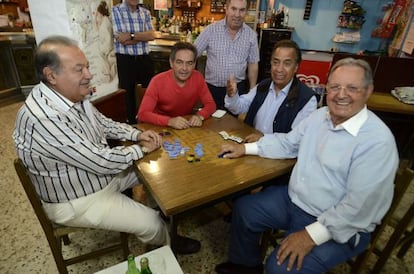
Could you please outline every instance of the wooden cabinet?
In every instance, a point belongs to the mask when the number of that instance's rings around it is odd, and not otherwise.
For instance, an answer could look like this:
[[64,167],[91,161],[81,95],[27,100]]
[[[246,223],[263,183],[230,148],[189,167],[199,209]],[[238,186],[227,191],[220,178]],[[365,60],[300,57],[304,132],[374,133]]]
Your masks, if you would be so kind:
[[281,40],[287,39],[291,39],[292,29],[260,29],[259,36],[259,42],[260,56],[259,69],[258,82],[266,78],[270,78],[270,60],[272,52],[273,47],[275,43]]

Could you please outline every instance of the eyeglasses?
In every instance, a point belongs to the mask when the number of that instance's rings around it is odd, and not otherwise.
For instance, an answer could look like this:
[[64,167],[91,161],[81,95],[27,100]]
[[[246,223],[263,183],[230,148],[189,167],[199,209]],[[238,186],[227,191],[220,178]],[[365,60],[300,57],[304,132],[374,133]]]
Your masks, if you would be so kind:
[[326,88],[327,92],[330,93],[334,93],[334,94],[338,93],[343,90],[348,94],[356,94],[364,90],[366,88],[364,87],[358,87],[349,85],[347,86],[343,86],[335,84],[331,85],[327,85]]

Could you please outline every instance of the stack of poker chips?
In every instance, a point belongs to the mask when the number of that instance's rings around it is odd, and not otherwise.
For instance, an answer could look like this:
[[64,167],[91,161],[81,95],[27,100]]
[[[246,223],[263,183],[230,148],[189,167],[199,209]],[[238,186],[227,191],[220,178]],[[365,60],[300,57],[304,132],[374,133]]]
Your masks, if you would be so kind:
[[[191,149],[188,147],[183,147],[179,139],[175,139],[175,142],[173,143],[166,141],[163,143],[163,147],[168,154],[170,159],[177,159],[179,155],[183,156]],[[196,162],[200,161],[200,158],[205,155],[202,144],[198,143],[197,143],[194,149],[194,154],[189,154],[187,157],[187,161],[190,162]]]
[[183,147],[179,139],[175,139],[175,142],[173,143],[168,142],[170,141],[165,141],[163,144],[163,148],[166,150],[169,155],[169,158],[172,159],[178,159],[176,158],[180,155],[184,155],[187,150],[188,152],[189,148],[187,147]]

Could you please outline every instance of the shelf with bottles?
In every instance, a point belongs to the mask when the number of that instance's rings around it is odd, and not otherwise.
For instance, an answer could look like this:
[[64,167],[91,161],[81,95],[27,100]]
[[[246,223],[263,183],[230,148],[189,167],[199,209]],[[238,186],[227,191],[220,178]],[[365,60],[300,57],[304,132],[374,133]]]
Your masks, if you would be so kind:
[[274,8],[268,16],[263,25],[263,28],[282,29],[289,29],[289,15],[288,10],[283,7],[282,5],[281,9],[275,10]]
[[190,9],[197,10],[202,8],[202,0],[175,0],[174,3],[174,7],[180,9]]
[[211,0],[210,7],[210,12],[213,13],[225,13],[225,6],[226,0]]
[[259,7],[260,1],[251,0],[249,5],[245,19],[245,23],[249,26],[255,31],[258,23]]

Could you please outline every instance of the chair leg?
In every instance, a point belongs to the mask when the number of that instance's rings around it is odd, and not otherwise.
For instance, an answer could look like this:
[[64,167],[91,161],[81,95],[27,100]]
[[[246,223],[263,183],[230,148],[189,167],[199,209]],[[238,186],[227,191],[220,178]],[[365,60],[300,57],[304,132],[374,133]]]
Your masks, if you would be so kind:
[[381,270],[394,249],[405,232],[407,227],[411,221],[411,216],[413,216],[414,214],[414,203],[413,203],[395,228],[394,231],[388,241],[386,245],[382,251],[373,269],[373,273],[380,273]]
[[268,231],[263,232],[261,238],[260,246],[261,252],[261,259],[263,260],[265,258],[267,249],[268,249],[270,242],[271,234],[271,230],[266,230]]
[[355,258],[355,260],[350,263],[349,263],[351,267],[351,273],[354,274],[358,274],[362,273],[363,266],[366,265],[366,261],[367,262],[369,257],[372,253],[371,246],[369,249],[365,251],[361,254]]
[[408,250],[414,242],[414,229],[410,232],[408,232],[406,236],[405,235],[401,242],[401,247],[397,254],[397,257],[402,260]]
[[121,242],[123,253],[124,258],[127,259],[130,252],[128,243],[129,235],[128,233],[121,232],[120,235]]
[[70,239],[68,235],[63,235],[62,238],[64,245],[69,245],[71,243]]
[[48,239],[49,243],[52,253],[52,254],[55,260],[56,266],[57,264],[58,272],[61,274],[68,274],[67,267],[64,259],[62,254],[61,243],[61,239],[58,237],[53,239],[49,239],[49,236]]

